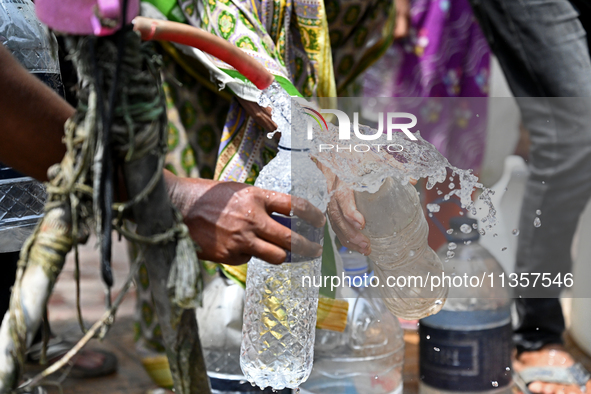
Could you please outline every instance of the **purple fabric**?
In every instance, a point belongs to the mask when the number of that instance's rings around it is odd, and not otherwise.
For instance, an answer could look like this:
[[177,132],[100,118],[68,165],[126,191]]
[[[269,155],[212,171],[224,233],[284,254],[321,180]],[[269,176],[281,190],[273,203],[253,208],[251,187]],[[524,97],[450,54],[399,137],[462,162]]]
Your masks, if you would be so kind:
[[[117,13],[112,11],[121,5],[118,0],[36,0],[35,5],[37,16],[42,22],[54,30],[70,34],[83,35],[100,34],[99,29],[96,25],[95,7],[102,12],[101,17],[111,17]],[[139,0],[128,0],[127,23],[130,23],[132,19],[139,14]],[[102,29],[102,33],[107,33],[112,32],[117,29]],[[93,26],[93,19],[95,23]]]
[[486,114],[488,90],[490,52],[488,45],[473,15],[468,0],[411,0],[411,19],[408,37],[394,44],[380,61],[368,71],[364,83],[364,96],[369,97],[417,97],[421,100],[409,100],[410,107],[404,109],[415,114],[419,119],[418,127],[423,137],[434,145],[455,166],[466,169],[471,168],[479,172],[483,157],[486,139]]

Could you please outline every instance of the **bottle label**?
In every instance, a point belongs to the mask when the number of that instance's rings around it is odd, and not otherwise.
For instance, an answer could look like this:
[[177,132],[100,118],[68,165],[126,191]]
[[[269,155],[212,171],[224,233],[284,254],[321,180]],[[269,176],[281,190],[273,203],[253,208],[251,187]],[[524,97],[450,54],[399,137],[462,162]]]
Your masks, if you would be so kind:
[[12,179],[17,178],[23,178],[24,176],[16,171],[0,163],[0,180]]
[[251,385],[245,378],[242,380],[220,379],[218,378],[210,377],[211,388],[217,392],[228,393],[234,393],[267,394],[291,394],[291,389],[274,390],[269,387],[262,389],[257,386]]
[[512,330],[508,308],[496,311],[458,312],[442,311],[434,316],[421,320],[419,328],[420,342],[420,377],[422,382],[434,388],[451,391],[485,391],[508,386],[511,382],[511,370]]
[[39,72],[33,72],[32,75],[36,76],[40,80],[63,98],[65,95],[64,86],[62,81],[61,74],[57,73]]
[[[274,212],[271,216],[274,220],[286,227],[290,228],[294,232],[313,242],[323,245],[324,230],[324,227],[317,228],[300,218],[295,216],[291,217],[275,213]],[[287,251],[287,256],[285,262],[290,262],[294,263],[298,262],[311,261],[310,257],[302,256],[298,254]]]

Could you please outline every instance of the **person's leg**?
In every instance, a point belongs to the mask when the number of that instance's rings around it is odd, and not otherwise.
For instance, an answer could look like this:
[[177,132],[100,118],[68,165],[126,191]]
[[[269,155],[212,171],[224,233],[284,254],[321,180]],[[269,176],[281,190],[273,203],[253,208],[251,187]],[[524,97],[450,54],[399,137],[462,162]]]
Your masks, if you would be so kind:
[[[570,248],[579,217],[591,194],[591,98],[591,65],[585,31],[572,4],[567,0],[541,0],[534,2],[518,0],[472,0],[474,9],[493,51],[497,56],[521,110],[524,126],[531,132],[530,171],[520,217],[516,273],[550,273],[552,277],[569,272],[571,267]],[[549,344],[560,344],[564,323],[558,297],[561,289],[555,286],[540,289],[539,283],[535,291],[530,288],[517,289],[516,305],[519,319],[515,328],[514,340],[519,351],[536,351]],[[537,217],[541,226],[534,226]]]

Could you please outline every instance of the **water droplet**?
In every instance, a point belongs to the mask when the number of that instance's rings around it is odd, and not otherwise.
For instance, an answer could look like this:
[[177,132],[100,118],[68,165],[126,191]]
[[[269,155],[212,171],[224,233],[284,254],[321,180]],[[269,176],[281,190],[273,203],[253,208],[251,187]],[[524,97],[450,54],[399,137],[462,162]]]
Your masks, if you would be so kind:
[[447,230],[446,231],[447,234],[452,234],[453,233],[453,229],[449,229]]
[[440,195],[444,193],[440,190],[437,190],[437,194]]
[[270,197],[267,193],[266,198],[268,199]]
[[452,258],[456,255],[455,254],[453,251],[449,251],[448,249],[447,254],[447,258]]
[[434,213],[435,213],[440,211],[440,207],[439,204],[427,204],[426,207],[429,212]]
[[378,380],[378,376],[376,374],[374,377],[374,380]]
[[512,231],[512,235],[517,236],[518,236],[520,232],[519,229],[513,229]]
[[542,211],[538,209],[537,211],[536,209],[536,215],[538,215],[538,216],[542,214]]
[[410,250],[409,252],[409,256],[412,257],[415,255],[415,251],[414,250]]
[[440,350],[440,348],[436,347],[434,347],[434,350],[437,352],[441,351]]
[[461,232],[467,234],[471,232],[472,230],[472,228],[467,224],[462,224],[460,228]]
[[477,223],[475,223],[471,226],[475,229],[478,229],[478,227]]
[[430,335],[426,335],[426,339],[430,339]]
[[500,250],[503,251],[507,250],[507,247],[504,247]]
[[441,305],[444,303],[440,300],[436,300],[435,303],[435,305]]
[[449,186],[450,189],[454,189],[455,188],[455,184],[454,183],[450,183]]
[[506,367],[505,369],[506,371],[510,371],[512,369],[510,367]]
[[495,233],[494,232],[493,237],[497,237],[498,235],[499,234]]
[[464,243],[465,245],[469,245],[473,242],[469,240],[467,241],[465,241]]
[[545,184],[545,181],[540,182],[543,184]]
[[498,382],[497,381],[493,381],[491,382],[493,387],[498,387]]
[[534,227],[539,228],[541,226],[541,222],[539,218],[540,217],[536,217],[534,220],[533,225],[534,223]]
[[479,231],[480,235],[484,236],[486,233],[484,229],[480,229]]
[[457,244],[453,242],[449,242],[451,243],[448,243],[448,249],[451,250],[455,250],[457,248]]

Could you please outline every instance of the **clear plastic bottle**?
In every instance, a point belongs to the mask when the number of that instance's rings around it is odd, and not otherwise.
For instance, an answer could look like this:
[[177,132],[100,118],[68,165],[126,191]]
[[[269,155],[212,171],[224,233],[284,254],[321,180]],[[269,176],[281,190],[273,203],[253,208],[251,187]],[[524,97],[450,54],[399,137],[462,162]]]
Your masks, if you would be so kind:
[[[321,257],[312,259],[288,252],[286,262],[280,265],[273,265],[254,257],[248,264],[246,287],[246,302],[244,310],[240,365],[247,380],[263,388],[268,387],[278,390],[285,388],[296,388],[307,379],[312,368],[315,328],[319,288],[312,286],[304,286],[302,276],[320,276]],[[322,211],[326,211],[328,197],[326,179],[311,159],[305,143],[292,141],[290,126],[279,129],[282,133],[277,156],[261,170],[255,185],[271,192],[281,192],[304,198]],[[314,228],[298,218],[273,214],[276,220],[312,240],[322,244],[324,229]],[[291,114],[284,114],[284,118],[291,119]],[[305,125],[305,119],[298,119],[300,123]]]
[[362,231],[370,240],[372,252],[369,257],[374,264],[375,275],[380,279],[379,289],[389,310],[396,316],[409,320],[422,318],[438,312],[442,307],[447,295],[447,286],[431,286],[430,277],[442,275],[443,267],[439,258],[427,244],[428,226],[421,207],[417,190],[410,184],[403,185],[390,177],[385,179],[377,193],[355,192],[356,208],[365,216],[366,226]]
[[[6,0],[0,0],[0,45],[4,45],[21,64],[25,68],[57,92],[63,95],[63,86],[59,69],[59,63],[57,53],[57,42],[36,17],[33,2],[29,0],[10,1]],[[0,253],[18,251],[33,229],[36,223],[42,216],[45,198],[45,190],[42,184],[15,172],[0,163]]]
[[199,324],[199,334],[208,375],[210,379],[212,394],[271,394],[271,389],[263,391],[259,388],[250,384],[243,375],[240,366],[241,333],[243,314],[245,290],[240,284],[220,274],[214,277],[204,288],[202,306],[197,309],[197,317]]
[[[447,302],[441,312],[420,321],[419,331],[420,339],[420,373],[421,379],[419,390],[421,394],[471,393],[506,394],[511,393],[511,364],[512,336],[509,290],[500,285],[499,275],[504,273],[502,267],[488,251],[478,243],[477,220],[464,217],[457,217],[450,220],[450,226],[454,233],[447,235],[448,244],[443,246],[438,253],[444,263],[445,275],[457,279],[450,288]],[[465,274],[467,278],[476,277],[485,279],[482,285],[468,286],[460,285],[459,276],[465,282]],[[491,286],[490,274],[495,280]]]
[[398,394],[402,392],[402,372],[404,353],[403,333],[397,318],[390,313],[380,298],[376,298],[372,288],[368,287],[371,276],[367,258],[359,253],[343,248],[341,252],[345,275],[350,278],[352,287],[342,288],[349,305],[347,325],[343,333],[320,329],[316,329],[315,356],[314,365],[311,376],[301,387],[301,394]]

